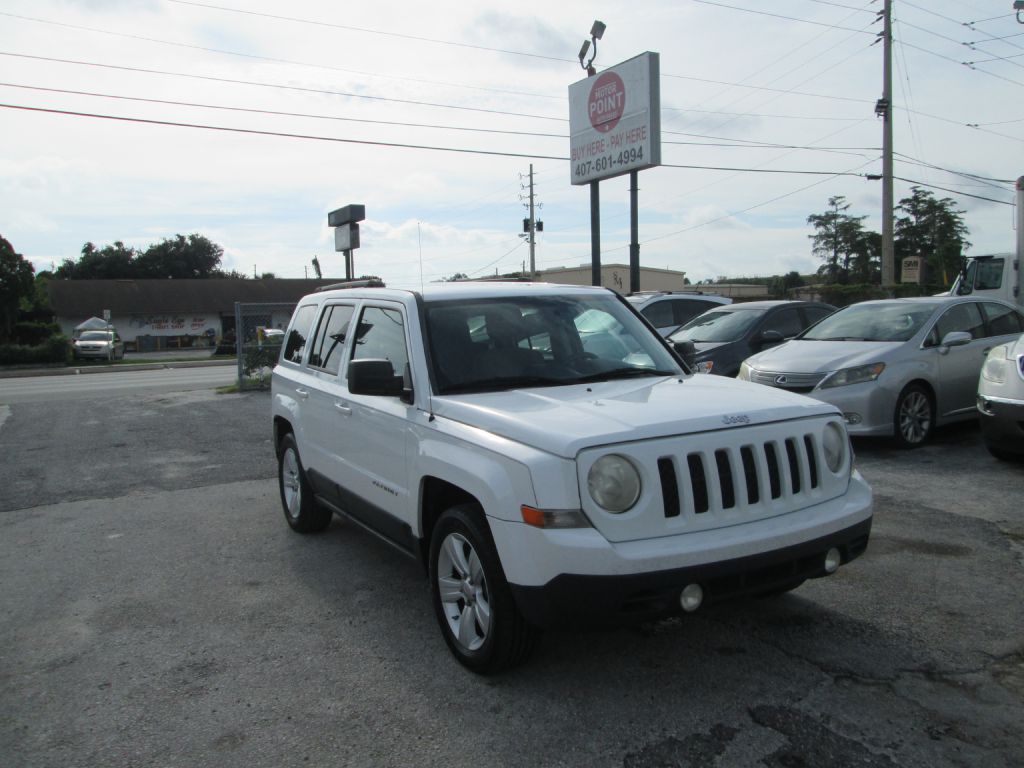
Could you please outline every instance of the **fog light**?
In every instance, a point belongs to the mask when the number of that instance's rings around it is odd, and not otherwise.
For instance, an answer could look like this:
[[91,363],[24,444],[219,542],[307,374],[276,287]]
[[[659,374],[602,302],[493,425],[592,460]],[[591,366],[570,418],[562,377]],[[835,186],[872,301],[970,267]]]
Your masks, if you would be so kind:
[[824,569],[827,574],[832,574],[837,571],[841,563],[841,554],[839,550],[833,547],[826,554],[824,562]]
[[862,420],[861,414],[850,412],[842,414],[847,424],[853,425],[860,424]]
[[688,584],[682,591],[680,597],[680,605],[685,612],[694,612],[700,607],[703,601],[703,590],[699,584]]

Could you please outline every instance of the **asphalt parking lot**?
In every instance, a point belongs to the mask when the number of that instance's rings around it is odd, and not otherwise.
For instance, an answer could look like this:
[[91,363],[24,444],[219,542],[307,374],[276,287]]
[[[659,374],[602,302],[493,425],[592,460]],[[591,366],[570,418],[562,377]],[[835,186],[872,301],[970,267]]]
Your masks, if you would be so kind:
[[0,762],[5,766],[677,766],[1021,766],[1024,752],[1024,465],[1000,463],[986,453],[974,425],[941,430],[932,445],[906,454],[881,441],[857,441],[858,466],[876,490],[875,527],[867,554],[829,579],[817,580],[782,598],[717,606],[696,615],[628,630],[549,634],[530,664],[497,678],[477,678],[452,660],[434,623],[425,580],[415,564],[361,531],[336,520],[322,536],[291,534],[279,513],[266,393],[227,395],[197,392],[10,406],[0,423]]

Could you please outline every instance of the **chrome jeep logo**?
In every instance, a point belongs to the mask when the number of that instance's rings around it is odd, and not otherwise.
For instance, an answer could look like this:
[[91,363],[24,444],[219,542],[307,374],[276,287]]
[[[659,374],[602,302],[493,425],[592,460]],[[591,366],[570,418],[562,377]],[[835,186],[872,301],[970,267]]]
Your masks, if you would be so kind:
[[725,425],[750,424],[750,417],[744,414],[740,415],[730,416],[724,416],[722,420]]

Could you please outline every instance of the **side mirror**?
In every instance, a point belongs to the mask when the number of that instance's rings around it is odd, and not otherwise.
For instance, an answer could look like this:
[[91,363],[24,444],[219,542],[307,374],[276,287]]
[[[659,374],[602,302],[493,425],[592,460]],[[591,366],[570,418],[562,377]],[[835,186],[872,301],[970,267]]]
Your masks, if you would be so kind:
[[971,342],[974,339],[970,333],[961,331],[951,331],[944,336],[941,342],[941,346],[946,347],[952,347],[965,345]]
[[785,340],[785,338],[780,331],[768,329],[760,333],[759,340],[761,346],[766,346],[778,344]]
[[671,342],[672,347],[676,353],[683,361],[691,372],[696,372],[695,364],[696,350],[694,342],[690,340],[681,340]]
[[367,358],[350,361],[347,371],[348,383],[348,389],[353,394],[377,396],[400,396],[403,391],[403,385],[402,378],[396,376],[392,363],[386,359],[377,359]]

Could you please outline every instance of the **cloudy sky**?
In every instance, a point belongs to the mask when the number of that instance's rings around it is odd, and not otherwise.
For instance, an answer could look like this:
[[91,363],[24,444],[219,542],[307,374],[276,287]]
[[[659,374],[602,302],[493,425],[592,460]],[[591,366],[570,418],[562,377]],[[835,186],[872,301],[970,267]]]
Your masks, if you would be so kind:
[[[537,244],[537,268],[590,263],[589,189],[570,185],[567,86],[585,75],[575,57],[595,18],[608,25],[594,62],[599,71],[647,50],[661,54],[662,166],[639,174],[641,264],[683,270],[694,280],[815,270],[806,216],[825,211],[829,197],[842,194],[869,228],[880,230],[881,184],[864,176],[880,173],[881,124],[873,112],[882,88],[882,46],[875,43],[881,0],[783,0],[769,4],[690,0],[614,2],[323,2],[315,0],[0,0],[0,233],[40,270],[78,256],[84,242],[145,246],[178,233],[200,232],[225,248],[224,268],[304,278],[316,254],[327,276],[344,276],[344,260],[335,251],[326,213],[351,202],[367,206],[355,271],[379,275],[398,288],[462,272],[477,277],[519,269],[530,257],[521,233],[530,164],[544,230]],[[917,182],[958,202],[976,254],[1013,249],[1013,180],[1024,173],[1024,26],[1013,17],[1012,0],[894,0],[894,86],[897,201]],[[629,221],[627,177],[601,184],[602,261],[628,262]]]

